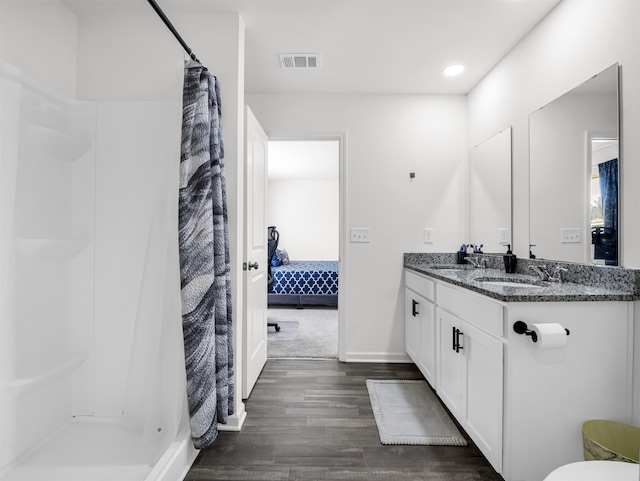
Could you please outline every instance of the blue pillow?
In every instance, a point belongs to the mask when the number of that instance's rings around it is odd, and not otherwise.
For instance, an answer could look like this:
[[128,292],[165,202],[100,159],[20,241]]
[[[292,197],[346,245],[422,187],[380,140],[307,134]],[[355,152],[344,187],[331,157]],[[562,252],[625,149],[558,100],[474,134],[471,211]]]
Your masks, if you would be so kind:
[[279,258],[278,253],[277,251],[276,251],[273,256],[271,262],[271,266],[273,267],[277,267],[282,265],[282,260]]
[[290,262],[288,254],[286,250],[282,249],[283,250],[277,249],[272,259],[271,264],[272,267],[277,267],[283,265],[289,264]]

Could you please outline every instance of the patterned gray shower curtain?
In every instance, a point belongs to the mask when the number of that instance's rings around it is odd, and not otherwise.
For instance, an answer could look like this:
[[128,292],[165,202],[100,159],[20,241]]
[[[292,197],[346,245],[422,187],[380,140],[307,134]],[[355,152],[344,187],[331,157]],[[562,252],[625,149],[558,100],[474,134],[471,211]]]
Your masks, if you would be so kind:
[[217,423],[225,424],[234,409],[232,325],[229,244],[221,117],[220,89],[216,78],[197,62],[189,61],[185,65],[183,100],[183,116],[180,170],[179,213],[179,244],[181,279],[182,315],[188,401],[192,439],[195,447],[201,449],[213,443],[218,435]]

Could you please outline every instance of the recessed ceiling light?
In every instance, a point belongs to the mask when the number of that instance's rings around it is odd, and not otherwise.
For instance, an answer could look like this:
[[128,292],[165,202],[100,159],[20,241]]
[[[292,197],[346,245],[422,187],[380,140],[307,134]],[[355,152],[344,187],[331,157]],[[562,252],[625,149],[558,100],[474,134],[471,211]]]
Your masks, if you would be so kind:
[[451,65],[444,69],[444,75],[449,76],[456,76],[461,74],[464,70],[464,66],[462,65]]

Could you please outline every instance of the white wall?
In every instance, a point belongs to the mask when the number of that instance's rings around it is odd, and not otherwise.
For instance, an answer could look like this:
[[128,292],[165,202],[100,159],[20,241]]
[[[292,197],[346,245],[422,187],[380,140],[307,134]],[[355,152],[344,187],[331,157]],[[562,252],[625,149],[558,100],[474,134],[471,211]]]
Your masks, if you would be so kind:
[[[345,305],[341,306],[346,326],[346,355],[348,360],[407,360],[404,348],[402,270],[403,253],[421,251],[455,251],[463,241],[462,172],[466,157],[466,101],[464,96],[342,95],[247,95],[247,101],[268,134],[280,136],[280,134],[346,132],[346,226],[371,228],[371,242],[367,244],[347,244],[345,256],[347,280],[341,279],[341,290],[346,289]],[[422,230],[426,227],[435,228],[435,244],[424,244]],[[416,173],[415,179],[408,178],[411,171]]]
[[339,260],[339,181],[325,180],[269,180],[267,188],[267,225],[275,225],[280,235],[279,249],[285,249],[292,260]]
[[267,225],[275,225],[280,233],[280,241],[279,248],[287,250],[292,260],[339,260],[339,226],[340,222],[339,201],[339,174],[340,146],[337,140],[272,140],[269,143],[267,199]]
[[[640,175],[640,57],[640,2],[635,0],[601,1],[565,0],[489,73],[468,95],[469,145],[474,145],[491,135],[495,131],[508,125],[513,125],[513,139],[514,245],[517,256],[526,256],[528,252],[529,234],[529,166],[528,115],[617,61],[621,66],[621,210],[622,264],[626,267],[640,268],[640,250],[636,247],[640,232],[640,190],[636,187]],[[640,342],[639,318],[636,314],[634,386],[635,423],[640,421],[640,364],[637,353]],[[636,301],[636,313],[640,312]]]

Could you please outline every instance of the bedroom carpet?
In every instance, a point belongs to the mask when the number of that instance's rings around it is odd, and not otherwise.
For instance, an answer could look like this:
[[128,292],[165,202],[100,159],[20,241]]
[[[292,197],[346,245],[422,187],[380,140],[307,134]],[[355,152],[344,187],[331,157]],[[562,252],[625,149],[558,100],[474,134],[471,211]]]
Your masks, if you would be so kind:
[[338,321],[338,310],[334,308],[305,307],[304,309],[286,308],[269,308],[267,312],[268,322],[277,322],[282,329],[277,333],[273,327],[268,328],[268,336],[267,357],[274,359],[305,358],[337,359]]
[[379,432],[380,440],[383,445],[430,445],[453,446],[466,446],[467,442],[438,400],[426,381],[416,380],[374,380],[368,379],[366,383],[370,398],[373,412]]
[[282,321],[278,321],[278,326],[281,330],[276,332],[274,327],[268,327],[268,342],[275,341],[288,341],[297,339],[299,326],[299,321],[284,321],[280,320]]

